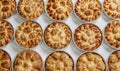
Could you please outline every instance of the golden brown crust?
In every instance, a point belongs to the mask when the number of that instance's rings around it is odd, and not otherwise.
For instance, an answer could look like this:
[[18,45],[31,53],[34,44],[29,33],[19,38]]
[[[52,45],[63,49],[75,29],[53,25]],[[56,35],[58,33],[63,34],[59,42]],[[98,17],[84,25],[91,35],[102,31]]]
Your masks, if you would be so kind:
[[13,15],[16,10],[16,1],[14,0],[0,0],[0,10],[1,8],[0,13],[0,19],[5,19]]
[[106,65],[103,58],[101,58],[103,57],[98,54],[93,52],[87,52],[83,54],[78,58],[76,66],[77,70],[78,71],[106,71]]
[[74,64],[73,60],[70,56],[70,55],[65,52],[61,51],[58,51],[54,52],[48,56],[45,62],[45,71],[74,71]]
[[104,36],[107,43],[108,41],[108,45],[109,44],[114,48],[120,48],[120,20],[115,20],[113,21],[108,23],[104,30]]
[[103,3],[104,11],[110,18],[119,19],[120,17],[120,1],[118,0],[104,0],[104,5]]
[[98,29],[100,28],[96,26],[90,23],[91,24],[83,24],[78,27],[75,31],[74,36],[74,41],[77,46],[81,49],[86,50],[92,50],[96,49],[101,45],[102,41],[102,33],[100,29]]
[[25,48],[32,48],[38,45],[42,39],[42,29],[40,25],[36,22],[32,21],[27,21],[25,22],[24,22],[20,25],[16,31],[15,36],[17,43],[21,46]]
[[56,20],[62,20],[67,19],[70,15],[73,9],[73,7],[72,0],[48,0],[47,4],[46,5],[46,11],[49,17]]
[[116,50],[118,51],[115,51],[109,56],[108,61],[108,65],[109,71],[119,71],[120,69],[120,50]]
[[59,22],[55,22],[47,26],[46,30],[45,28],[44,37],[45,43],[50,47],[56,49],[60,49],[64,48],[68,45],[69,45],[72,39],[72,32],[68,25],[64,24],[66,23]]
[[7,45],[12,39],[14,34],[14,29],[12,25],[8,22],[4,20],[0,20],[0,47],[3,46]]
[[11,59],[9,55],[6,51],[0,49],[0,71],[10,71],[11,67]]
[[40,16],[44,10],[44,5],[43,0],[20,0],[18,4],[18,13],[24,18],[28,19],[32,19],[36,18]]
[[77,17],[81,20],[87,22],[91,22],[95,20],[100,17],[100,16],[102,12],[102,8],[100,2],[97,0],[77,0],[76,4],[75,5],[75,12]]
[[42,64],[43,66],[42,60],[39,54],[36,52],[32,50],[25,50],[27,51],[23,51],[18,54],[15,59],[13,65],[13,70],[16,71],[42,71]]

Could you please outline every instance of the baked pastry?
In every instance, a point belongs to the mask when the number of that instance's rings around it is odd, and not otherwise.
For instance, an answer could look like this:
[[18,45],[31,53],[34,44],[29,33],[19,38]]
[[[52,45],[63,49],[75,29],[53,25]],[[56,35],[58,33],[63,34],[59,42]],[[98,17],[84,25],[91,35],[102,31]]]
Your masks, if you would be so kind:
[[40,25],[36,22],[32,21],[25,21],[27,22],[23,22],[17,29],[15,35],[16,40],[19,45],[25,48],[32,48],[39,44],[42,39],[42,29]]
[[74,64],[73,60],[70,56],[70,55],[65,52],[61,51],[58,51],[51,53],[47,58],[45,62],[45,71],[74,71]]
[[50,47],[54,49],[61,49],[67,47],[70,43],[72,39],[72,32],[68,25],[64,24],[66,23],[59,22],[55,22],[51,24],[46,27],[44,34],[44,39],[46,44]]
[[104,4],[103,5],[105,14],[109,17],[113,19],[120,19],[120,0],[104,0]]
[[23,51],[18,54],[17,55],[13,63],[13,70],[16,71],[42,71],[42,67],[43,63],[42,64],[42,59],[38,53],[32,50],[27,50]]
[[63,20],[67,19],[70,15],[73,9],[73,7],[72,0],[48,0],[47,4],[46,5],[46,12],[49,17],[56,20]]
[[120,61],[120,50],[116,50],[118,51],[115,51],[109,56],[108,61],[108,67],[109,71],[119,71],[120,69],[120,63],[119,65]]
[[0,50],[0,71],[12,71],[10,70],[11,68],[11,62],[12,64],[11,59],[8,53],[5,51],[1,49]]
[[89,50],[87,51],[96,49],[101,45],[102,41],[102,33],[100,29],[98,29],[100,28],[95,25],[91,23],[89,24],[83,24],[81,25],[77,28],[76,29],[74,35],[74,41],[78,48],[82,49],[83,50]]
[[44,5],[43,0],[20,0],[18,4],[18,12],[20,15],[21,16],[24,18],[28,19],[32,19],[36,18],[40,16],[44,10]]
[[87,52],[83,54],[78,58],[76,65],[76,71],[106,71],[106,65],[104,60],[101,55],[97,54],[99,53],[91,52]]
[[76,4],[75,5],[75,13],[78,18],[83,21],[87,22],[91,22],[99,18],[102,12],[102,7],[99,1],[100,0],[77,0]]
[[16,9],[16,1],[14,0],[0,0],[0,19],[5,19],[11,16],[15,13]]
[[120,20],[115,20],[110,22],[109,22],[105,28],[104,31],[104,35],[106,42],[114,48],[120,48]]
[[14,29],[12,25],[8,22],[4,20],[0,20],[0,47],[3,46],[7,45],[12,39],[14,34]]

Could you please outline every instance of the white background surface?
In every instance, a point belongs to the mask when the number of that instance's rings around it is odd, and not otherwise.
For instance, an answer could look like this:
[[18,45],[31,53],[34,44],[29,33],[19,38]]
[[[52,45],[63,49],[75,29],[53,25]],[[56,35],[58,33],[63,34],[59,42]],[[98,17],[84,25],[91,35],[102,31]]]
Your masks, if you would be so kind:
[[[14,38],[8,45],[3,47],[2,49],[6,50],[10,55],[12,59],[13,60],[18,52],[22,51],[24,49],[19,48],[19,46],[15,43]],[[102,44],[99,49],[98,49],[94,51],[102,55],[105,60],[106,62],[107,60],[107,59],[110,54],[113,50],[114,49],[112,49],[107,45],[106,44],[104,40],[103,40]],[[77,19],[73,13],[72,13],[70,17],[66,20],[62,21],[65,23],[72,29],[72,32],[74,32],[75,28],[76,28],[81,24],[84,22],[81,22]],[[38,48],[32,49],[38,52],[41,56],[44,62],[46,58],[52,51],[53,50],[51,50],[45,46],[46,45],[42,42],[41,44],[36,47]],[[73,40],[72,42],[69,46],[69,47],[64,50],[65,51],[69,53],[73,58],[75,63],[76,63],[76,61],[79,56],[82,52],[83,51],[78,50],[73,43]],[[14,15],[7,19],[5,20],[9,21],[13,26],[15,30],[16,29],[18,25],[19,25],[26,20],[24,20],[24,19],[17,15],[19,14],[15,13]],[[109,21],[111,21],[111,19],[110,19],[103,14],[105,13],[102,13],[101,17],[95,22],[93,23],[96,25],[103,31],[105,26],[106,26]],[[47,25],[53,22],[53,20],[51,20],[47,17],[45,12],[38,18],[34,20],[36,21],[42,26],[43,30],[44,30]],[[73,0],[74,5],[76,1],[77,0]],[[103,3],[103,0],[100,0],[101,3]],[[44,0],[44,2],[45,4],[47,0]],[[20,0],[16,0],[17,2]]]

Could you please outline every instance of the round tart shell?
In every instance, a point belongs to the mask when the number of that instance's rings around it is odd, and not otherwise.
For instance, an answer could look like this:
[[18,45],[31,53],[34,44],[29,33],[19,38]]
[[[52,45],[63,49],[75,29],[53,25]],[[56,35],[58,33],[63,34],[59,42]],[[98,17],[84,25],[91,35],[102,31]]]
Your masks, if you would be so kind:
[[[41,16],[44,10],[44,4],[43,0],[36,0],[36,2],[33,1],[35,0],[31,0],[27,2],[26,1],[28,0],[20,0],[17,7],[18,11],[18,14],[25,19],[30,19],[28,20],[38,18],[40,16]],[[33,3],[35,4],[33,6],[29,6],[31,5],[34,4]],[[33,7],[35,8],[30,8]],[[38,4],[38,2],[39,2],[39,3]],[[25,5],[25,3],[26,3],[26,4]],[[30,2],[30,5],[29,4]],[[23,4],[23,5],[22,6],[22,4]],[[27,6],[27,4],[28,4],[28,5]],[[39,10],[38,11],[38,9],[39,9]]]
[[0,49],[0,60],[1,58],[0,63],[0,71],[11,71],[11,65],[12,63],[10,55],[4,50]]
[[[25,51],[23,51],[17,54],[16,58],[14,59],[14,62],[13,62],[13,71],[42,71],[43,62],[41,56],[36,51],[33,50],[25,50]],[[21,66],[22,66],[22,69]],[[31,63],[32,63],[32,64]],[[32,65],[32,66],[31,66]],[[20,68],[19,68],[20,67]],[[32,68],[31,67],[32,67]],[[30,69],[31,68],[31,69]]]
[[[101,58],[103,63],[104,63],[105,69],[103,70],[99,70],[102,71],[106,71],[107,70],[106,65],[106,63],[103,57],[99,54],[95,52],[85,52],[83,53],[78,57],[76,65],[76,71],[80,71],[78,68],[79,68],[78,63],[79,63],[81,62],[77,62],[81,60],[79,59],[85,55],[89,54],[93,54],[100,57]],[[93,60],[91,58],[88,59],[88,56],[87,57],[88,61],[89,60]],[[81,71],[86,71],[87,70],[83,70]],[[84,58],[84,60],[85,60],[85,59]],[[98,63],[98,62],[97,61],[97,63]],[[101,63],[100,62],[100,64],[101,64]],[[83,68],[83,65],[82,66]],[[93,69],[93,68],[92,67],[92,69]],[[88,71],[89,71],[89,70],[88,69]]]
[[0,15],[0,19],[4,19],[8,18],[14,14],[16,10],[16,1],[14,0],[1,0],[0,3],[1,4],[0,7],[1,10]]
[[[104,29],[104,38],[106,43],[112,48],[116,50],[120,49],[120,45],[119,44],[120,42],[119,37],[120,35],[119,30],[120,26],[119,23],[120,25],[120,20],[112,20],[114,21],[110,21],[106,26]],[[117,28],[118,28],[118,29],[117,30]]]
[[[102,14],[102,6],[101,3],[99,2],[99,0],[77,0],[75,4],[75,9],[74,10],[75,15],[80,21],[88,23],[96,21],[101,15]],[[97,6],[95,6],[95,3]],[[90,4],[88,5],[88,4]],[[97,4],[96,3],[97,3]],[[99,4],[99,5],[98,4]],[[80,5],[80,6],[79,5]],[[94,8],[94,9],[93,9]]]
[[[120,55],[120,50],[116,50],[114,51],[109,55],[108,62],[108,71],[118,71],[116,69],[120,70],[118,69],[120,69],[119,67],[118,68],[116,64],[120,62],[117,61],[120,61],[119,57]],[[112,70],[112,68],[113,68],[113,69]],[[119,65],[118,65],[118,66],[119,66]]]
[[[120,1],[118,0],[104,0],[103,6],[105,15],[111,19],[120,19]],[[118,3],[118,1],[119,1],[119,2]]]
[[[57,58],[57,56],[55,56],[55,53],[61,53],[61,54],[64,54],[67,55],[67,57],[69,57],[70,60],[72,61],[72,64],[73,64],[72,66],[72,69],[69,70],[69,69],[67,70],[67,67],[64,68],[65,69],[65,71],[74,71],[74,62],[71,56],[67,53],[63,51],[56,51],[52,53],[46,58],[46,60],[45,60],[45,71],[50,71],[46,69],[47,66],[46,65],[47,65],[47,62],[52,58],[54,58],[54,57]],[[61,62],[59,61],[60,62],[60,68],[63,67],[61,66]],[[58,59],[60,59],[59,57]],[[57,59],[55,59],[57,61]],[[64,57],[63,55],[62,56]],[[54,56],[52,57],[52,56]],[[59,66],[59,64],[58,65]],[[53,70],[53,69],[51,71]],[[56,55],[57,55],[57,54]],[[59,70],[58,71],[59,71]]]
[[[42,36],[43,32],[42,33],[42,28],[39,23],[38,23],[34,21],[26,21],[24,22],[19,26],[18,27],[15,34],[15,40],[18,45],[24,49],[27,49],[34,48],[38,45],[39,45],[42,40]],[[23,44],[26,43],[25,45]]]
[[8,44],[8,42],[9,44],[12,39],[14,35],[14,29],[12,25],[12,24],[7,21],[3,20],[0,20],[0,47],[2,47]]
[[[74,43],[76,45],[77,48],[83,51],[92,51],[92,50],[95,50],[99,48],[100,45],[102,44],[103,36],[102,36],[102,33],[99,27],[91,23],[86,23],[86,24],[83,24],[79,26],[75,29],[75,32],[74,32],[74,37],[73,37]],[[95,41],[97,41],[98,43],[96,43],[97,46],[93,46],[93,42],[92,41],[93,41],[93,39],[92,39],[93,37],[90,37],[96,34],[98,34],[98,31],[100,34],[99,34],[99,38],[97,38],[96,40],[94,40],[94,43],[95,43]],[[85,43],[85,42],[88,42],[89,43],[89,47],[88,47],[88,44],[87,45],[85,44],[85,46],[83,46],[83,41]],[[92,30],[91,32],[93,32],[92,35],[89,36],[88,33],[91,34],[89,30]],[[98,35],[94,36],[94,39],[97,37]],[[84,32],[84,34],[86,34],[86,35],[83,35],[82,32]],[[78,35],[77,35],[78,33],[80,34],[79,37],[78,37]],[[78,40],[80,41],[82,41],[81,43],[80,42],[78,43]],[[97,29],[93,31],[93,29]],[[92,39],[92,41],[90,41],[90,39]],[[82,36],[80,37],[80,35]],[[86,37],[88,37],[86,38]],[[78,38],[80,38],[78,39]],[[84,28],[83,27],[84,27]],[[92,27],[93,27],[93,28]],[[88,40],[89,39],[89,40]]]
[[[56,20],[64,20],[68,18],[71,14],[73,10],[73,5],[72,0],[48,0],[46,4],[45,9],[47,15],[50,19],[58,21]],[[54,2],[55,2],[55,3],[54,4]],[[57,3],[58,3],[58,4],[57,5]],[[65,7],[64,8],[64,6],[65,6]],[[66,7],[67,7],[67,8],[66,9]]]
[[[68,46],[70,43],[72,39],[72,32],[68,25],[66,25],[65,23],[62,22],[54,22],[52,23],[46,27],[45,31],[44,31],[44,41],[47,46],[50,47],[51,49],[62,49]],[[65,42],[66,42],[65,44],[62,44],[62,42],[59,42],[60,39],[58,40],[58,43],[52,43],[56,41],[57,42],[56,40],[54,40],[54,39],[59,38],[62,36],[63,38],[62,33],[58,35],[58,37],[55,37],[55,36],[57,36],[58,33],[61,32],[61,30],[63,30],[65,34],[65,37],[64,38],[65,38]],[[48,37],[48,35],[54,36],[55,38],[53,39],[52,37]],[[52,30],[50,32],[49,29],[51,29],[52,28]],[[57,31],[57,29],[62,29]],[[51,41],[49,39],[52,39]],[[63,26],[62,28],[61,26]],[[61,39],[63,41],[63,40]],[[52,42],[52,41],[54,41]],[[64,28],[63,28],[64,27]],[[61,36],[60,35],[61,35]]]

